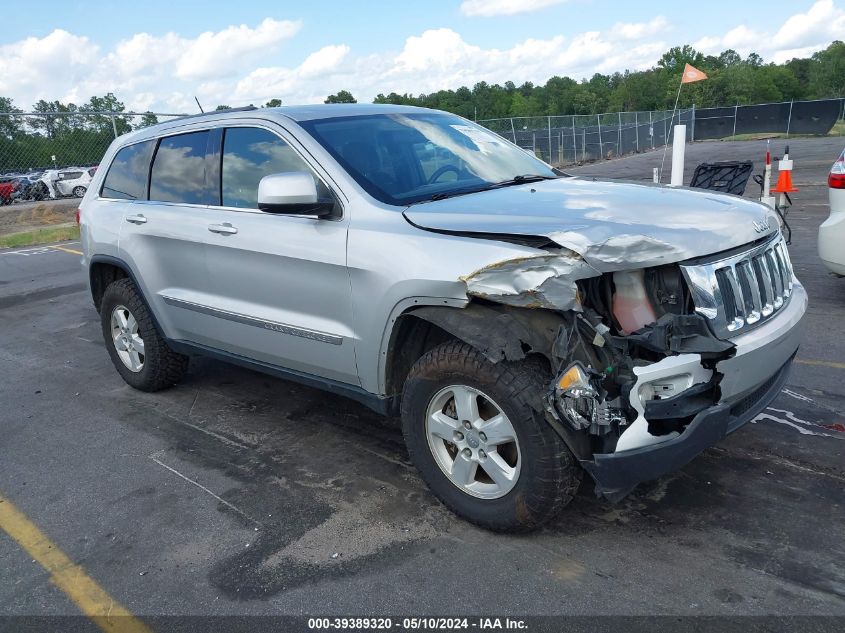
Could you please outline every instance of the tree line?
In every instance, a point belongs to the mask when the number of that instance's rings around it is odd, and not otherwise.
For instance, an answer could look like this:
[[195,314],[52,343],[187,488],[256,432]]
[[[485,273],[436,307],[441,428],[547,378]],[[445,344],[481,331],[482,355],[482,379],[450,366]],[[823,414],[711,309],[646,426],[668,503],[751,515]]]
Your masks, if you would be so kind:
[[473,86],[418,95],[390,93],[377,95],[375,102],[419,106],[449,111],[471,119],[561,115],[592,115],[606,112],[664,110],[673,108],[683,67],[687,62],[708,74],[708,80],[686,85],[681,92],[680,107],[711,107],[845,96],[845,43],[837,41],[808,58],[794,59],[782,64],[767,63],[755,52],[743,58],[734,50],[727,50],[718,55],[705,55],[689,45],[674,47],[664,53],[655,66],[648,70],[608,74],[595,73],[591,78],[578,81],[568,77],[552,77],[543,86],[527,82],[518,86],[510,80],[503,85],[480,82]]

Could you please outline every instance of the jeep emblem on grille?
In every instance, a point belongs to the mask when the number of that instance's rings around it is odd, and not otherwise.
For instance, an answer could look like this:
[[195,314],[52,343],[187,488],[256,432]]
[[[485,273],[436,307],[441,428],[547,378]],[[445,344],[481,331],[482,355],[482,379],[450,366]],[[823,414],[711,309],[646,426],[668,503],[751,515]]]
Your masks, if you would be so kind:
[[763,233],[769,230],[770,226],[770,220],[769,216],[767,216],[761,220],[752,222],[757,233]]

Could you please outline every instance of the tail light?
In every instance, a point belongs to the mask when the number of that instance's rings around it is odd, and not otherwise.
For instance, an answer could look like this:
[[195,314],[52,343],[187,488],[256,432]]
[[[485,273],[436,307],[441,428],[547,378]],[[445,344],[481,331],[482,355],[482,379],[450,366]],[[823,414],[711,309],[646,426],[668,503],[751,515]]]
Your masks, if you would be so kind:
[[80,224],[81,208],[78,208],[76,212],[75,217],[77,225],[79,225]]
[[845,151],[844,149],[838,160],[833,165],[830,172],[828,180],[828,184],[830,188],[839,189],[845,189]]

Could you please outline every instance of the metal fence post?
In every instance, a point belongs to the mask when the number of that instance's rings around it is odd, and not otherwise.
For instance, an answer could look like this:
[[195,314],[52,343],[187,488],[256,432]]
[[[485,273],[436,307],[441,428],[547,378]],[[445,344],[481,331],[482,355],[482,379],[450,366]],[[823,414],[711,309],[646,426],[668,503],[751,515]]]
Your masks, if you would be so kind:
[[535,157],[536,157],[536,132],[532,131],[532,152]]
[[118,137],[116,122],[114,115],[113,114],[110,116],[113,129],[115,139],[116,138]]
[[733,141],[736,134],[737,119],[738,109],[738,105],[739,104],[735,105],[734,119],[733,126],[732,139]]
[[652,111],[649,111],[649,133],[651,140],[651,147],[653,150],[655,146],[654,143],[654,139],[653,120]]
[[790,105],[788,118],[786,132],[786,138],[789,138],[790,129],[791,125],[791,120],[794,101],[794,99],[790,101]]
[[638,116],[638,112],[635,111],[635,116],[636,144],[636,151],[638,154],[640,150],[639,147],[639,131]]
[[515,131],[514,121],[512,117],[510,119],[511,130],[512,128],[513,142],[515,144],[517,144],[517,141]]
[[547,116],[548,144],[548,150],[549,159],[548,161],[550,165],[552,162],[552,146],[551,123],[551,116]]
[[696,118],[695,109],[695,105],[693,102],[692,106],[691,123],[691,141],[694,142],[695,138],[695,116]]
[[622,123],[621,110],[618,113],[618,131],[617,150],[616,155],[621,157],[622,153]]
[[[577,164],[577,148],[575,128],[575,119],[573,114],[572,119],[572,127],[573,149],[573,162]],[[582,150],[582,158],[583,156],[583,148]]]
[[563,157],[563,133],[562,128],[559,133],[558,154],[558,162],[562,165],[564,160]]
[[597,114],[598,131],[599,143],[599,154],[600,154],[599,158],[602,159],[604,158],[603,146],[601,130],[600,115],[601,114]]

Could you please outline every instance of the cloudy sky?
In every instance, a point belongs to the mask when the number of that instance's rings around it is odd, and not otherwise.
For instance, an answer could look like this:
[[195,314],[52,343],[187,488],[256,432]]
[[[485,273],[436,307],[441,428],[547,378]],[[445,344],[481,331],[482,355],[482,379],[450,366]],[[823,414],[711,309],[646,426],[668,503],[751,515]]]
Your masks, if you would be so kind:
[[691,43],[706,53],[732,48],[743,54],[758,52],[767,61],[780,62],[817,51],[836,39],[845,39],[845,0],[770,0],[764,1],[710,0],[706,2],[590,0],[462,0],[390,1],[311,0],[307,2],[180,0],[134,2],[66,0],[40,0],[38,9],[0,33],[0,96],[10,97],[25,110],[39,98],[83,103],[93,94],[115,93],[130,109],[163,112],[195,112],[194,94],[207,108],[222,103],[235,107],[279,97],[287,104],[322,102],[326,95],[347,88],[361,101],[369,101],[379,92],[422,93],[485,81],[545,82],[551,75],[567,75],[579,79],[600,72],[649,68],[669,46]]

